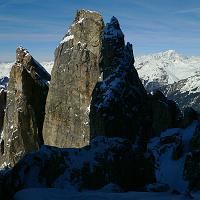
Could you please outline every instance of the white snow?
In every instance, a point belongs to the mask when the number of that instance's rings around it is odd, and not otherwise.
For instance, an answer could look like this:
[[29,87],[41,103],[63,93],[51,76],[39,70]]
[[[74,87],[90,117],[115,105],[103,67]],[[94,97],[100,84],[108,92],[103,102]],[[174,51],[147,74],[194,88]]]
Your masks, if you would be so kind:
[[88,115],[89,115],[90,111],[90,105],[87,107],[86,108],[85,114]]
[[5,77],[3,76],[7,76],[8,77],[10,73],[11,68],[14,64],[14,62],[9,62],[11,63],[0,63],[0,78]]
[[[150,84],[153,82],[157,82],[153,84],[152,89],[155,89],[159,87],[158,83],[161,85],[165,85],[174,83],[179,81],[193,76],[200,75],[200,56],[187,57],[177,53],[177,52],[173,50],[169,50],[167,51],[153,54],[141,56],[136,58],[135,66],[138,72],[140,78],[146,81],[145,85]],[[184,91],[192,91],[191,87],[195,87],[196,85],[195,86],[191,84],[191,82],[181,89]],[[198,80],[193,81],[197,84],[197,87],[200,87],[199,77]]]
[[111,22],[106,24],[106,27],[104,29],[104,33],[103,35],[104,39],[119,38],[123,38],[124,36],[123,31],[122,33],[121,29],[115,28],[115,26],[113,26],[113,23],[118,23],[118,22],[117,18],[113,17],[112,16]]
[[[184,200],[188,199],[188,198],[182,195],[175,195],[168,193],[138,192],[115,193],[103,192],[98,191],[94,192],[95,191],[79,192],[75,192],[69,188],[70,189],[65,189],[45,188],[47,189],[41,188],[34,188],[30,189],[27,189],[17,192],[14,197],[14,200],[67,200]],[[194,194],[193,195],[195,200],[200,199],[200,193],[196,193]]]
[[[195,120],[190,126],[185,129],[180,129],[176,128],[167,130],[161,134],[161,137],[154,138],[151,141],[148,146],[149,149],[153,154],[156,159],[157,166],[156,175],[157,182],[164,183],[169,185],[171,189],[175,189],[179,191],[186,191],[188,184],[183,178],[183,173],[185,157],[187,152],[189,152],[189,142],[191,139],[195,130],[197,123]],[[182,136],[182,142],[184,146],[183,149],[183,155],[178,160],[174,160],[172,159],[172,155],[174,148],[175,147],[173,143],[162,145],[160,143],[160,139],[161,138],[174,135],[177,135]]]
[[183,83],[183,85],[180,89],[181,92],[189,91],[189,93],[193,93],[200,92],[200,75],[195,75],[197,76],[193,76],[186,79]]
[[69,35],[65,37],[64,38],[60,43],[61,44],[62,44],[68,41],[73,39],[74,37],[74,35]]
[[84,19],[85,18],[80,18],[82,19],[79,19],[77,23],[82,23]]
[[[12,67],[14,64],[14,62],[9,62],[7,63],[0,63],[0,78],[5,77],[5,76],[9,77],[10,73],[10,71]],[[46,61],[45,61],[40,63],[42,64],[40,65],[44,66],[44,67],[51,75],[51,71],[53,67],[54,63],[53,61],[48,61],[50,62]]]

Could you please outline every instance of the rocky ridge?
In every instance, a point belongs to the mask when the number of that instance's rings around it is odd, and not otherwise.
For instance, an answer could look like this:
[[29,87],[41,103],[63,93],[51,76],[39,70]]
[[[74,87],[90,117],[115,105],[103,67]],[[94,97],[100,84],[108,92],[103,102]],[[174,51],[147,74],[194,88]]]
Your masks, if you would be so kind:
[[19,47],[16,51],[16,62],[13,66],[10,73],[10,78],[7,90],[7,98],[3,131],[1,137],[1,164],[4,163],[7,165],[14,166],[24,154],[38,149],[43,144],[42,131],[44,116],[44,111],[47,93],[48,93],[48,81],[50,81],[50,75],[46,71],[30,54],[25,48]]

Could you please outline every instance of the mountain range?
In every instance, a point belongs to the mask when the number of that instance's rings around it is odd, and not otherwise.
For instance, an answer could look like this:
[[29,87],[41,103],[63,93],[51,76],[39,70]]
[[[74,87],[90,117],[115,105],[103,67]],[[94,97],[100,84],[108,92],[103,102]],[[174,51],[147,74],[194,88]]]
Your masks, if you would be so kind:
[[187,106],[193,107],[195,110],[200,111],[199,102],[200,104],[200,64],[199,66],[200,60],[200,56],[194,56],[188,57],[180,54],[173,50],[167,50],[169,51],[138,57],[136,59],[136,63],[135,65],[141,79],[147,91],[152,92],[158,89],[162,91],[169,99],[176,101],[179,105],[182,110]]
[[[200,105],[199,107],[200,99],[200,56],[192,56],[188,57],[179,53],[174,50],[167,50],[167,51],[151,54],[135,57],[135,66],[138,72],[140,78],[144,86],[149,93],[156,90],[160,90],[170,99],[171,99],[177,102],[182,110],[187,106],[186,105],[191,107],[200,112]],[[0,63],[0,77],[9,76],[10,70],[14,62],[7,63]],[[53,67],[54,61],[45,61],[41,63],[50,74]]]

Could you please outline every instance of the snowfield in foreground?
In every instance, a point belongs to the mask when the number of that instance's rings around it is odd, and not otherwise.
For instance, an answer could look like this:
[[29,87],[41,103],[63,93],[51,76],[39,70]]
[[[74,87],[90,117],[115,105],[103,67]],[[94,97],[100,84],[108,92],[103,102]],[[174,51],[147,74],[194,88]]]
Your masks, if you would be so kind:
[[[37,188],[33,189],[28,189],[20,191],[15,195],[14,200],[186,200],[190,198],[183,195],[175,195],[170,193],[166,193],[138,192],[117,193],[107,192],[87,192],[71,192],[67,190],[61,189],[56,189],[50,188],[48,189]],[[195,193],[197,194],[193,194],[193,196],[195,200],[199,200],[200,198],[200,193]]]

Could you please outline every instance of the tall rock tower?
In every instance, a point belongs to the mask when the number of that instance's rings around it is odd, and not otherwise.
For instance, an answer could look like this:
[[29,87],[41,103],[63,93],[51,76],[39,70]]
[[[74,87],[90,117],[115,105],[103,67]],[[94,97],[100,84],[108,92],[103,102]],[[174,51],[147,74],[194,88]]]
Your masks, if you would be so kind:
[[55,62],[52,71],[52,77],[46,105],[46,112],[43,131],[44,142],[45,144],[60,147],[80,147],[88,144],[90,136],[89,133],[89,115],[91,96],[94,87],[100,75],[99,64],[101,45],[101,35],[104,25],[102,17],[99,13],[83,10],[77,12],[74,22],[58,47],[55,52]]
[[45,104],[48,91],[48,81],[50,81],[50,75],[46,71],[30,54],[25,48],[19,47],[16,51],[16,62],[13,66],[10,73],[10,77],[8,85],[6,109],[5,113],[3,131],[1,139],[0,166],[4,163],[11,166],[15,165],[22,156],[26,153],[39,149],[40,145],[43,144],[42,134],[42,130],[44,118],[45,110]]
[[98,82],[93,92],[92,97],[90,117],[91,139],[99,135],[103,135],[113,137],[125,137],[135,142],[137,135],[142,135],[146,133],[145,127],[147,128],[144,118],[145,115],[144,110],[145,101],[147,101],[147,94],[139,78],[136,70],[134,66],[134,59],[132,46],[129,42],[125,46],[124,35],[121,30],[118,20],[114,17],[112,17],[110,23],[107,24],[103,31],[102,38],[101,60],[100,67],[103,74],[103,81]]

